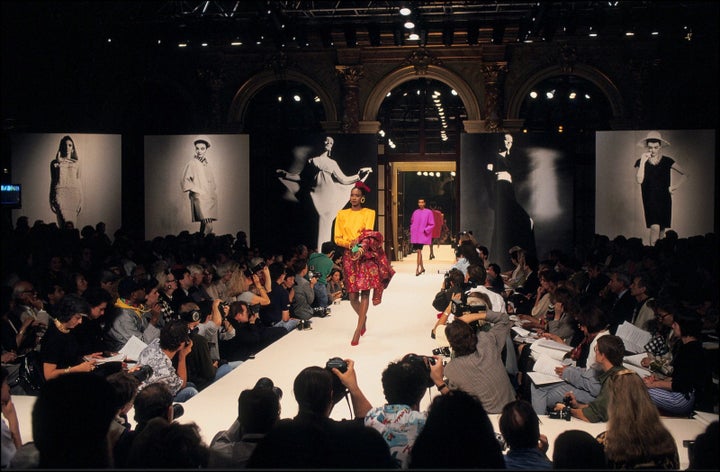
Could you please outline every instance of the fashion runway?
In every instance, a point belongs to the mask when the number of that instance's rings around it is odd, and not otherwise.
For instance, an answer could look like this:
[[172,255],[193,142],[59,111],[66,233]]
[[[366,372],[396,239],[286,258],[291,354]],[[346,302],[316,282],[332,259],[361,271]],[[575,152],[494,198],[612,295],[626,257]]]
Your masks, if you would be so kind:
[[[392,263],[396,273],[383,295],[382,304],[369,308],[366,334],[362,336],[358,346],[351,346],[350,342],[357,322],[357,316],[347,300],[333,305],[331,315],[324,318],[313,318],[312,330],[294,330],[204,390],[198,395],[184,403],[185,413],[178,421],[183,422],[195,421],[200,427],[205,440],[208,444],[216,432],[228,428],[235,419],[237,412],[237,398],[242,390],[253,387],[260,377],[269,377],[283,392],[281,417],[288,418],[297,415],[297,405],[292,390],[293,380],[302,369],[309,366],[324,366],[328,359],[336,356],[354,361],[360,387],[372,405],[376,407],[385,403],[381,382],[381,374],[389,362],[400,358],[409,353],[432,355],[432,349],[439,345],[429,335],[438,315],[431,303],[442,282],[445,271],[454,263],[454,252],[448,244],[433,248],[436,258],[428,261],[429,247],[425,248],[423,256],[426,273],[415,276],[415,253]],[[336,419],[351,418],[351,409],[343,399],[332,411],[331,417]],[[431,400],[430,395],[426,395],[420,407],[426,408]],[[439,394],[434,388],[431,395]]]
[[[358,318],[347,300],[332,306],[332,314],[325,318],[313,318],[313,330],[291,332],[183,404],[185,413],[177,420],[182,423],[194,422],[199,426],[204,442],[209,445],[215,434],[230,427],[237,415],[237,399],[242,390],[252,388],[260,377],[268,377],[283,391],[281,418],[293,418],[298,412],[292,389],[293,380],[303,368],[314,365],[324,367],[328,359],[335,356],[354,360],[359,386],[373,406],[380,406],[385,403],[380,376],[388,363],[410,353],[429,355],[439,344],[429,336],[438,312],[430,305],[441,284],[445,272],[454,262],[454,253],[450,246],[435,247],[436,260],[428,261],[429,249],[425,248],[423,256],[426,273],[415,277],[415,253],[392,264],[396,272],[379,306],[371,306],[368,313],[367,330],[357,347],[349,345]],[[689,466],[687,447],[683,445],[683,440],[691,440],[704,431],[710,421],[719,419],[717,414],[701,413],[695,419],[663,417],[662,421],[674,436],[680,457],[681,470]],[[587,423],[574,418],[570,421],[550,419],[543,415],[540,419],[540,432],[548,437],[550,446],[547,456],[552,457],[554,439],[564,430],[577,429],[586,431],[594,436],[606,430],[606,423]],[[17,411],[24,443],[32,440],[31,412],[36,397],[12,396]],[[335,419],[352,418],[352,409],[343,399],[332,410],[331,417]],[[421,410],[427,409],[432,399],[440,393],[434,388],[429,388],[420,405]],[[489,416],[497,432],[499,414]],[[127,415],[134,426],[133,410]]]

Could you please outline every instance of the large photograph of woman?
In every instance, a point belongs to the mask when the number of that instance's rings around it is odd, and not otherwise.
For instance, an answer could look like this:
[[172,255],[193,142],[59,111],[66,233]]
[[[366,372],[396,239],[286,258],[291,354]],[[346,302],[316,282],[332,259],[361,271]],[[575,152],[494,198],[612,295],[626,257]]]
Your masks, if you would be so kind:
[[682,238],[714,232],[715,210],[714,202],[715,188],[715,132],[711,130],[642,130],[638,131],[612,131],[596,133],[596,233],[613,238],[619,235],[641,238],[645,245],[653,245],[672,231]]
[[98,222],[105,222],[107,234],[112,234],[121,226],[121,135],[93,134],[66,132],[62,133],[20,133],[11,135],[12,173],[14,182],[23,184],[23,194],[22,209],[13,210],[13,220],[20,216],[27,216],[31,222],[37,220],[57,224],[59,228],[71,225],[78,230],[87,225],[95,226]]
[[51,178],[49,196],[50,206],[57,219],[58,227],[63,228],[68,221],[75,225],[83,203],[83,192],[78,154],[74,141],[70,136],[66,135],[60,140],[59,147],[54,159],[50,162],[50,174]]

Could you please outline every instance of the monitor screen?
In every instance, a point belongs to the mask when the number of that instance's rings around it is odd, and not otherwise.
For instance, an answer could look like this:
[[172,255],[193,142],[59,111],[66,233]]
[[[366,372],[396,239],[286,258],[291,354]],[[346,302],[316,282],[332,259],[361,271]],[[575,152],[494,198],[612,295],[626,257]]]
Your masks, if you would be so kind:
[[2,184],[0,187],[0,203],[5,207],[17,209],[21,208],[21,184]]

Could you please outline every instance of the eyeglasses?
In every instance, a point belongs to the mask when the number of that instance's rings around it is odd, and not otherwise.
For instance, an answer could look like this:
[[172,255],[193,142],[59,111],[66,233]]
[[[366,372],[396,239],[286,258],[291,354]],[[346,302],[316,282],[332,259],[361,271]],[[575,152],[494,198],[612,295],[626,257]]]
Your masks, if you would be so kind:
[[37,293],[37,290],[33,289],[28,289],[30,290],[25,290],[21,292],[22,294],[29,293]]
[[167,281],[166,279],[166,283],[170,283],[177,282],[177,280],[175,279],[171,279],[173,280],[168,279]]

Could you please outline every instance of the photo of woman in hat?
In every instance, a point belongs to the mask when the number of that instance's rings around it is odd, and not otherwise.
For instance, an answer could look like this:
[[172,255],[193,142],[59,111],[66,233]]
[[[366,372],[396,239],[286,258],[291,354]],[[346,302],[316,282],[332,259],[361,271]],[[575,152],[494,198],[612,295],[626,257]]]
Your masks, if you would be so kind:
[[[637,183],[641,185],[641,192],[646,226],[649,230],[649,245],[654,246],[657,240],[665,237],[665,230],[671,227],[672,195],[687,179],[688,175],[677,163],[673,158],[661,154],[662,146],[670,146],[669,142],[663,139],[661,133],[657,131],[650,131],[647,136],[638,142],[638,146],[644,147],[645,151],[633,166],[637,168],[636,179]],[[675,171],[679,177],[673,182],[671,171]]]
[[218,202],[216,185],[213,173],[206,157],[206,152],[210,145],[210,139],[206,136],[198,136],[193,142],[195,149],[195,153],[193,157],[186,165],[181,183],[182,191],[188,193],[190,199],[192,218],[192,222],[200,222],[200,233],[206,235],[213,232],[213,221],[217,221],[218,211]]

